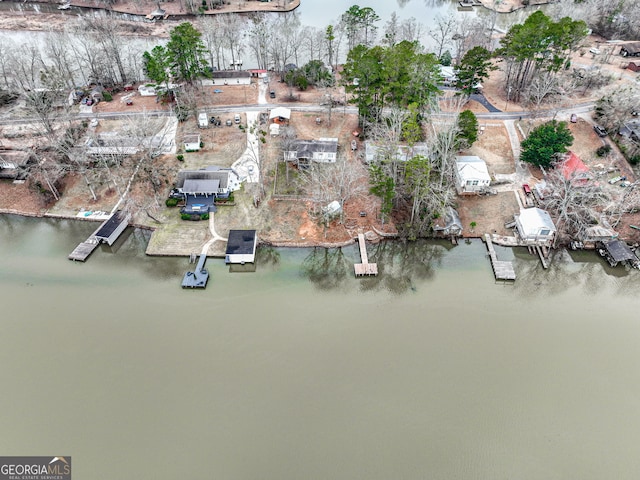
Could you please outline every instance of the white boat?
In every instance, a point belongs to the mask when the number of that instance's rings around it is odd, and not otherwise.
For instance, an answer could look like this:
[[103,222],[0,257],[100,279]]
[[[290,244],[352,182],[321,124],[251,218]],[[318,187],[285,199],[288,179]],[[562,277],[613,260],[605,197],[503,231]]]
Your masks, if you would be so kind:
[[70,9],[71,6],[70,3],[65,3],[57,7],[59,11],[60,10],[66,10]]

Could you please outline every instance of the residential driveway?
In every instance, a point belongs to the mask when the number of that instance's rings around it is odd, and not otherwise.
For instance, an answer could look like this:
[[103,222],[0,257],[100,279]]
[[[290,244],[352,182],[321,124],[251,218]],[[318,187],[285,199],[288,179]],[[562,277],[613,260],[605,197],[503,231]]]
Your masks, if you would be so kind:
[[469,98],[476,101],[482,105],[486,108],[487,108],[490,113],[495,113],[502,112],[501,110],[496,107],[487,100],[483,94],[472,94]]
[[241,181],[245,181],[249,183],[257,183],[259,180],[259,166],[260,162],[259,153],[259,141],[256,132],[258,129],[258,117],[259,113],[255,111],[246,111],[247,125],[246,131],[247,133],[247,147],[239,159],[232,164],[232,168],[238,173]]

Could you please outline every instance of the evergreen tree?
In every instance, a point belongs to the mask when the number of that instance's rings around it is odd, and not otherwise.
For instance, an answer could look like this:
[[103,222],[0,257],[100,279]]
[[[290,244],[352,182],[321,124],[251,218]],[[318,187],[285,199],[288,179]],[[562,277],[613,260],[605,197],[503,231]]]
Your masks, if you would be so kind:
[[166,46],[168,64],[174,79],[181,80],[191,83],[205,72],[206,64],[205,56],[206,52],[206,48],[201,38],[201,33],[194,28],[192,24],[188,22],[184,22],[170,31],[170,39]]
[[478,133],[478,122],[477,118],[473,112],[469,110],[463,110],[458,116],[458,131],[457,135],[458,145],[459,148],[470,148],[477,139]]
[[455,70],[457,79],[456,86],[461,92],[467,95],[471,95],[476,89],[478,84],[484,79],[488,78],[490,71],[497,68],[491,61],[491,54],[485,47],[477,46],[467,52],[462,59],[460,63]]
[[553,167],[554,162],[557,160],[558,154],[566,153],[567,149],[573,142],[574,138],[567,126],[567,122],[558,122],[554,120],[536,127],[525,140],[521,143],[522,149],[520,159],[528,163],[545,168]]

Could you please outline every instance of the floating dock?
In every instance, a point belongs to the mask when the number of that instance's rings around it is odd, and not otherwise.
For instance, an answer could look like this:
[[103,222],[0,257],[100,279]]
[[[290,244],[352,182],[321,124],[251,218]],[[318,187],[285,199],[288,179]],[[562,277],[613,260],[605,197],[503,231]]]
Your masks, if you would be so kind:
[[365,239],[363,234],[359,232],[358,237],[361,259],[361,263],[357,264],[354,264],[354,268],[356,277],[365,276],[377,276],[378,272],[377,265],[376,263],[368,263],[368,257],[366,247]]
[[182,288],[205,288],[207,284],[209,276],[208,271],[204,268],[206,261],[207,257],[206,253],[202,253],[199,258],[199,260],[194,272],[187,272],[184,276],[182,283]]
[[496,280],[516,280],[516,275],[512,262],[506,261],[499,261],[495,252],[490,234],[485,234],[484,238],[489,252],[489,256]]

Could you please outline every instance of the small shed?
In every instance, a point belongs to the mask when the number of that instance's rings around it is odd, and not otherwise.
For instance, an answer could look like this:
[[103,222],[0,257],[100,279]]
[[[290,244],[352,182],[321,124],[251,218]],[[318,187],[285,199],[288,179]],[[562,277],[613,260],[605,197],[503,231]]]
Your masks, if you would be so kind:
[[486,164],[482,159],[476,156],[456,156],[456,188],[459,194],[476,194],[490,186],[491,180]]
[[514,214],[514,219],[516,223],[516,231],[521,240],[525,245],[542,246],[551,246],[556,234],[557,230],[548,212],[534,206],[533,208],[521,209],[519,214]]
[[269,125],[269,130],[270,136],[278,136],[279,134],[280,125],[276,123],[272,123],[274,124]]
[[236,264],[255,263],[255,254],[257,243],[257,239],[256,230],[230,230],[228,237],[227,248],[225,254],[225,264]]
[[200,150],[200,146],[201,138],[199,134],[188,134],[184,136],[183,141],[185,151],[196,151]]
[[269,114],[269,119],[277,123],[284,123],[289,121],[291,114],[291,110],[287,108],[283,107],[278,107],[271,110]]
[[129,215],[119,210],[114,213],[100,228],[94,235],[97,240],[107,243],[110,247],[115,242],[120,235],[126,228],[131,217],[130,213]]

